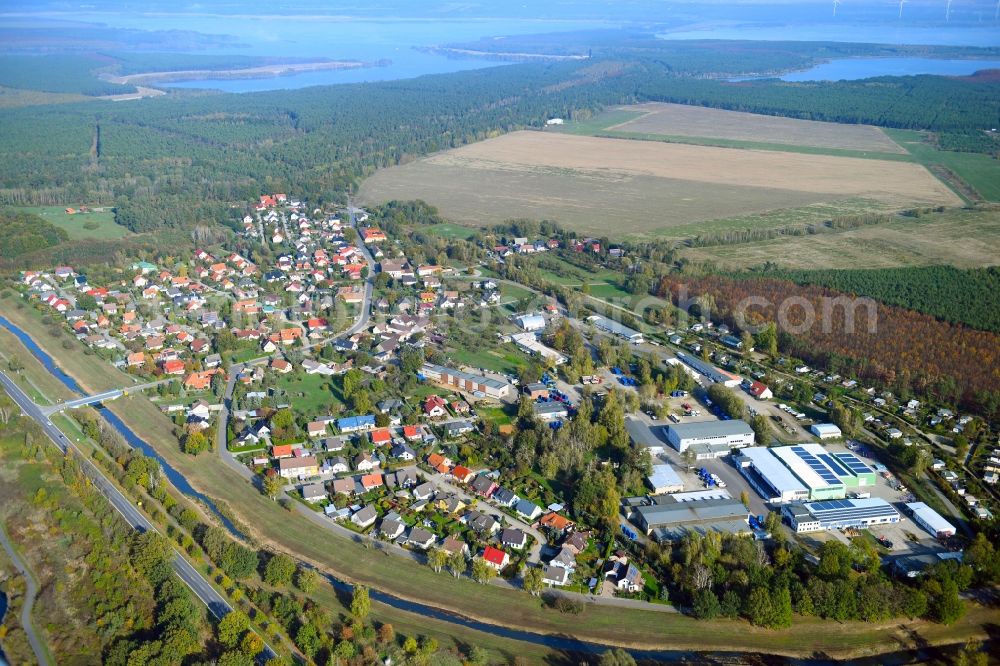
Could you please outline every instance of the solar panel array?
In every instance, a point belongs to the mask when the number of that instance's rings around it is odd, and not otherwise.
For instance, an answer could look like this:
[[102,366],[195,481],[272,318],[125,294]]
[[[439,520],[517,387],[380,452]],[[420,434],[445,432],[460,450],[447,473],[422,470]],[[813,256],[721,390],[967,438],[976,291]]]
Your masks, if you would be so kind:
[[850,471],[856,475],[873,473],[873,470],[852,453],[838,453],[836,455],[837,459],[847,467]]
[[819,456],[819,459],[823,462],[839,477],[845,477],[851,474],[842,466],[838,460],[828,453]]
[[838,477],[821,461],[802,447],[794,446],[791,450],[805,463],[825,482],[830,485],[838,485],[841,483]]
[[811,514],[817,519],[822,521],[837,520],[859,519],[890,515],[898,512],[886,503],[858,505],[849,500],[829,500],[809,503],[807,506]]

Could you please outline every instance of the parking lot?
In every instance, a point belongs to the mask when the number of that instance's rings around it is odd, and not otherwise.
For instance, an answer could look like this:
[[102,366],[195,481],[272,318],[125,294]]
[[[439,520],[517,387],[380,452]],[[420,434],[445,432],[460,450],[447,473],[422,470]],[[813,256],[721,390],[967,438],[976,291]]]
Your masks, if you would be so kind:
[[[690,471],[681,454],[669,445],[664,431],[669,424],[662,421],[654,421],[646,414],[633,414],[626,418],[626,425],[634,440],[638,442],[649,442],[654,444],[653,463],[664,462],[674,466],[684,485],[685,492],[705,489],[705,483],[698,477],[697,470],[703,467],[710,473],[716,474],[725,484],[724,489],[735,499],[739,499],[742,492],[746,491],[750,499],[750,511],[756,515],[766,514],[769,510],[765,504],[733,465],[730,456],[711,460],[692,461]],[[714,416],[703,414],[699,417],[684,419],[689,422],[717,420]]]

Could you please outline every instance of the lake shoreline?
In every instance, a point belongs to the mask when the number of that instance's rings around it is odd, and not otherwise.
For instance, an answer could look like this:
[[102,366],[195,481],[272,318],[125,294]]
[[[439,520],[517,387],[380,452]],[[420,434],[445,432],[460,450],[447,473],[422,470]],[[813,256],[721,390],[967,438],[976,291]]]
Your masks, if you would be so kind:
[[346,60],[322,61],[299,63],[275,64],[246,68],[238,68],[219,70],[180,70],[160,72],[152,72],[106,77],[109,82],[120,84],[158,84],[181,81],[252,79],[268,79],[286,76],[292,76],[303,73],[333,70],[356,69],[386,66],[392,62],[383,59],[374,61]]

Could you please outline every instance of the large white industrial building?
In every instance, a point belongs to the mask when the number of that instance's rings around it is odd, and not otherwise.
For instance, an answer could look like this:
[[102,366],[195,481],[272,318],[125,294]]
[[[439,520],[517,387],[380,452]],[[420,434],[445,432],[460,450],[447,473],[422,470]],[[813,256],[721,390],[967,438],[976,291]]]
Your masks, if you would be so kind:
[[762,447],[749,447],[741,451],[741,456],[736,459],[737,467],[750,484],[766,501],[774,503],[786,503],[808,500],[809,490],[769,449]]
[[886,500],[879,498],[849,499],[831,500],[788,505],[783,508],[783,513],[794,530],[799,533],[832,529],[853,528],[866,528],[876,525],[898,523],[900,518],[899,514]]
[[743,380],[740,376],[721,369],[696,357],[681,352],[677,352],[676,356],[687,365],[710,380],[715,383],[720,383],[728,387],[735,387],[740,385]]
[[542,330],[545,328],[546,324],[544,317],[540,314],[536,313],[530,313],[528,314],[522,314],[515,317],[515,321],[520,328],[525,331],[532,332]]
[[682,453],[693,446],[707,445],[712,446],[716,445],[730,448],[740,448],[754,445],[754,433],[752,428],[745,422],[741,420],[728,420],[678,424],[667,426],[667,439],[673,447]]
[[785,503],[809,500],[833,500],[845,498],[849,490],[856,491],[876,484],[876,473],[852,452],[830,452],[818,444],[806,444],[770,448],[754,447],[743,450],[735,462],[743,475],[764,499],[772,503]]
[[518,347],[530,354],[537,356],[556,365],[560,365],[566,362],[567,358],[564,355],[540,342],[535,333],[529,332],[524,332],[511,335],[511,341],[515,343]]
[[842,437],[842,432],[840,428],[834,424],[828,423],[818,423],[810,426],[810,432],[820,439],[837,439]]

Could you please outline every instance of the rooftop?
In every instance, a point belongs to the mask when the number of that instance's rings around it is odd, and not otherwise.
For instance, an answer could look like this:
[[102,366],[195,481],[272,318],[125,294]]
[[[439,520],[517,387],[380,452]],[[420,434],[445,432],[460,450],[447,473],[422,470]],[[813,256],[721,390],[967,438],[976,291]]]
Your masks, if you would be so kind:
[[673,432],[681,439],[701,438],[737,435],[752,435],[753,431],[749,424],[741,420],[730,420],[726,421],[710,421],[669,425],[668,430]]
[[824,488],[843,485],[836,473],[825,463],[819,458],[817,454],[829,457],[822,448],[816,445],[803,445],[799,446],[792,446],[776,447],[769,450],[782,461],[803,483],[812,489]]
[[763,447],[749,447],[743,450],[742,454],[750,459],[753,465],[774,489],[780,493],[795,491],[803,491],[808,490],[791,471],[775,456],[771,450]]
[[699,501],[683,502],[675,501],[637,507],[636,511],[641,515],[650,528],[690,523],[744,518],[749,514],[742,502],[729,499],[708,499]]

